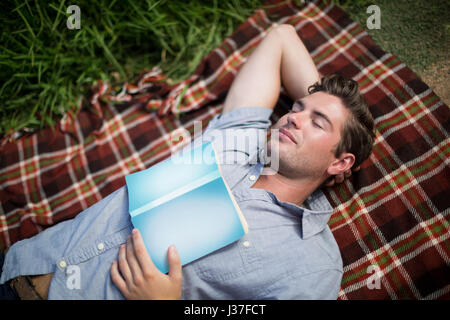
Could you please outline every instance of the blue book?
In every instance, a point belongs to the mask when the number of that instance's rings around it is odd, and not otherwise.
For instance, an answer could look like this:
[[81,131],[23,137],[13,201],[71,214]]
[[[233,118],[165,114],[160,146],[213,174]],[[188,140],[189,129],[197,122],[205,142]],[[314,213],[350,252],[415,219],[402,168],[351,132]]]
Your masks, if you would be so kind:
[[141,233],[147,250],[156,267],[163,273],[168,273],[168,262],[167,253],[170,245],[175,245],[183,265],[197,259],[236,241],[248,232],[248,227],[244,217],[231,191],[223,177],[216,153],[211,142],[208,142],[189,150],[184,149],[179,152],[147,169],[126,176],[126,181],[129,199],[129,211],[132,223]]

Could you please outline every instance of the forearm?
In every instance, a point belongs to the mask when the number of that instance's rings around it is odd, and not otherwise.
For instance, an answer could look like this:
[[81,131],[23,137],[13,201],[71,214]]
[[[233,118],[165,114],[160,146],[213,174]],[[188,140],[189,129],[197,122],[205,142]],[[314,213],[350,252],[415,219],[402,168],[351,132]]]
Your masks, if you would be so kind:
[[309,53],[293,27],[289,25],[282,25],[277,28],[280,34],[279,40],[280,39],[282,51],[281,60],[281,79],[282,83],[292,100],[296,100],[308,94],[308,87],[318,81],[320,78],[318,71]]
[[283,25],[272,28],[265,37],[248,57],[246,61],[237,74],[226,97],[223,113],[229,112],[236,109],[244,107],[258,106],[273,109],[278,99],[281,83],[285,87],[290,97],[295,100],[308,94],[308,87],[319,80],[319,75],[312,59],[307,50],[291,25]]

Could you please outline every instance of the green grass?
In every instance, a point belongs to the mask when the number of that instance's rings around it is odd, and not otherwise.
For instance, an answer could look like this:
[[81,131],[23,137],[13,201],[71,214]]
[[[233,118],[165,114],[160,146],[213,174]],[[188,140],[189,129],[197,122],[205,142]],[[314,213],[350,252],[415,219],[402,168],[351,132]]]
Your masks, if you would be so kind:
[[44,0],[24,1],[1,1],[0,66],[0,135],[24,128],[39,128],[53,124],[68,110],[76,106],[80,96],[87,93],[90,86],[98,79],[107,79],[114,83],[133,81],[141,71],[159,65],[165,74],[175,81],[184,79],[191,75],[203,57],[218,45],[261,5],[262,1],[254,0],[234,1],[186,1],[182,0],[158,1],[123,0],[119,1],[76,1],[81,10],[81,30],[71,30],[66,27],[67,16],[66,9],[71,3],[63,1],[53,2]]
[[[80,97],[86,94],[90,86],[98,79],[106,79],[115,84],[134,80],[141,71],[159,65],[165,74],[175,82],[186,78],[192,74],[203,57],[217,46],[258,8],[262,7],[263,0],[233,0],[229,1],[137,0],[84,0],[75,2],[81,8],[81,30],[69,30],[66,26],[67,8],[72,2],[36,0],[32,1],[9,0],[0,2],[0,68],[0,137],[10,132],[26,128],[36,129],[52,125],[70,109],[77,106]],[[379,0],[333,0],[365,28],[367,16],[366,9],[369,4],[378,4],[381,9],[381,30],[366,30],[383,49],[394,54],[414,70],[419,72],[432,63],[448,55],[449,23],[449,1],[427,0]]]
[[[349,14],[352,19],[362,25],[374,40],[382,49],[395,55],[409,67],[419,74],[424,71],[432,64],[439,61],[449,60],[450,44],[450,2],[439,0],[366,0],[352,1],[336,0],[339,5]],[[367,18],[371,15],[366,13],[366,9],[371,3],[379,6],[381,13],[381,28],[369,30],[366,26]]]

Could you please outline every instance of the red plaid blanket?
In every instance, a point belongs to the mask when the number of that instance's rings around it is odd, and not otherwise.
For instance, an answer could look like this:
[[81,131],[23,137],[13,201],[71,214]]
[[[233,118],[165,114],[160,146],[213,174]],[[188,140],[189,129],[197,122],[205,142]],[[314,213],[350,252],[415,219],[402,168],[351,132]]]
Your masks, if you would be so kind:
[[[322,74],[339,72],[358,81],[376,122],[377,136],[371,157],[362,165],[362,169],[341,185],[324,190],[335,210],[329,223],[341,250],[344,263],[344,272],[339,299],[441,299],[450,297],[449,157],[449,109],[426,84],[396,57],[380,49],[360,26],[354,22],[338,7],[309,2],[301,5],[275,1],[275,7],[258,10],[203,60],[192,76],[185,81],[169,85],[158,68],[143,73],[136,83],[114,88],[101,81],[91,95],[81,101],[81,111],[69,114],[60,122],[55,130],[47,129],[18,138],[9,137],[2,140],[0,156],[0,248],[7,247],[21,239],[29,237],[54,224],[73,217],[123,185],[125,175],[146,168],[170,156],[171,131],[183,126],[193,135],[195,120],[202,121],[204,129],[212,117],[221,111],[226,93],[237,71],[272,23],[288,23],[294,25]],[[276,121],[287,109],[291,102],[283,90],[271,120]]]

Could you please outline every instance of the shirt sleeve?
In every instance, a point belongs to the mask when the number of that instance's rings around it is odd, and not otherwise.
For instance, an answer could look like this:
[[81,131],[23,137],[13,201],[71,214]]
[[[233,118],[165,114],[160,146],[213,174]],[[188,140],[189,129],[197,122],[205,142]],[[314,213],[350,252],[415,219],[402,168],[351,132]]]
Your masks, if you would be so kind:
[[311,273],[285,277],[276,283],[271,287],[267,296],[263,297],[265,299],[296,300],[336,300],[339,292],[342,279],[342,272],[336,269],[327,269]]
[[243,108],[237,109],[224,114],[215,115],[208,125],[204,133],[207,134],[209,130],[218,129],[218,130],[232,128],[247,129],[251,128],[262,129],[267,129],[271,124],[269,119],[273,111],[273,110],[268,108],[262,107],[245,107]]
[[206,142],[211,141],[214,146],[218,156],[221,160],[222,164],[236,164],[242,161],[247,162],[260,154],[265,147],[267,134],[267,130],[271,125],[270,116],[274,110],[264,107],[245,107],[223,114],[215,115],[211,120],[201,136],[195,138],[192,144],[188,145],[184,150],[197,147]]

